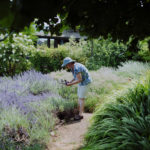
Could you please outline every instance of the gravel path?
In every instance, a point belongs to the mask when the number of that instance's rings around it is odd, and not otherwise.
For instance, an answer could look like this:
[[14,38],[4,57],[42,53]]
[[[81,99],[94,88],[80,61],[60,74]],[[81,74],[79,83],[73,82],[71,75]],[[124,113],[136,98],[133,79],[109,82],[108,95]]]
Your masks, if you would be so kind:
[[80,121],[74,121],[68,124],[63,125],[60,127],[58,129],[54,135],[52,136],[50,141],[48,145],[48,149],[46,150],[78,150],[83,144],[84,140],[84,136],[87,131],[87,129],[89,125],[92,114],[86,113],[83,114],[84,117],[85,118]]

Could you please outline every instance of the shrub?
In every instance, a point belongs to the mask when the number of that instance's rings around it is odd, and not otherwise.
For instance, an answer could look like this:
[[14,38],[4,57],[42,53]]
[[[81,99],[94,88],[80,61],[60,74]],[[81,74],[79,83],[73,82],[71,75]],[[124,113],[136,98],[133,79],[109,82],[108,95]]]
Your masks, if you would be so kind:
[[82,39],[81,38],[78,42],[72,37],[71,37],[68,42],[63,45],[60,45],[57,49],[51,48],[45,48],[43,45],[43,50],[41,45],[40,50],[41,51],[36,52],[32,60],[33,66],[36,70],[41,71],[44,73],[47,73],[53,71],[60,70],[61,68],[61,64],[65,56],[66,57],[70,57],[78,62],[79,62],[86,65],[88,69],[89,69],[93,70],[98,69],[102,66],[106,66],[117,67],[120,63],[125,61],[126,60],[125,53],[127,49],[127,46],[126,46],[122,43],[118,41],[114,42],[111,41],[111,37],[106,40],[102,38],[93,40],[93,57],[91,48],[92,50],[91,40],[84,41],[86,40]]
[[62,48],[54,49],[55,48],[51,49],[53,48],[49,48],[45,49],[36,49],[38,50],[34,52],[32,58],[30,59],[32,63],[32,66],[34,69],[43,73],[48,73],[53,71],[60,70],[61,68],[62,63],[64,58],[67,56],[67,52],[66,49]]
[[57,48],[48,48],[45,46],[39,46],[39,47],[32,58],[31,61],[33,65],[33,68],[37,70],[37,71],[41,71],[43,73],[48,73],[54,71],[61,70],[61,64],[63,63],[63,59],[66,57],[70,57],[78,62],[85,64],[87,58],[84,53],[83,51],[83,47],[88,43],[84,40],[82,39],[81,38],[79,42],[75,41],[75,39],[70,37],[69,42],[68,42],[63,45],[59,45],[59,47]]
[[127,49],[127,46],[124,44],[118,41],[114,42],[112,42],[111,38],[109,38],[106,40],[102,39],[104,38],[101,38],[93,40],[93,57],[91,54],[91,45],[89,42],[88,47],[85,47],[85,50],[84,50],[88,59],[87,58],[86,64],[87,68],[93,70],[98,69],[102,66],[106,66],[117,67],[122,62],[126,61],[125,53]]
[[[13,76],[16,74],[20,73],[29,69],[30,69],[31,65],[30,61],[28,59],[31,55],[31,51],[33,51],[35,49],[33,45],[33,43],[29,36],[24,35],[21,33],[17,34],[14,34],[4,41],[2,42],[0,42],[0,64],[1,62],[0,69],[0,76],[5,76],[3,75],[9,76]],[[2,34],[1,36],[3,36]]]

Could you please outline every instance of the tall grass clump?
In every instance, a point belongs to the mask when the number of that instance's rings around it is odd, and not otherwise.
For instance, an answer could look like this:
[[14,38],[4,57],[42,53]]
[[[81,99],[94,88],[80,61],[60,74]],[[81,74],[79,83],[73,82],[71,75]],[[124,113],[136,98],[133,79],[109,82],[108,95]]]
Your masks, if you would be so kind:
[[135,149],[142,150],[149,150],[150,148],[150,109],[150,72],[148,72],[146,76],[146,78],[144,78],[133,88],[128,90],[128,92],[124,95],[119,96],[113,103],[110,103],[101,108],[96,112],[94,117],[92,126],[90,127],[88,132],[86,136],[86,143],[82,150],[117,150],[131,150]]
[[146,63],[135,61],[128,61],[124,63],[120,63],[122,64],[118,67],[117,72],[118,75],[122,75],[122,76],[131,78],[131,79],[140,77],[140,76],[144,74],[145,72],[146,71],[150,69],[150,63]]
[[112,68],[106,67],[101,67],[100,69],[96,71],[92,71],[90,72],[93,80],[90,86],[89,94],[86,100],[85,106],[85,110],[89,112],[93,112],[98,104],[99,106],[107,101],[106,96],[112,94],[117,90],[121,90],[122,88],[130,83],[127,78],[125,78],[116,74],[116,70]]
[[0,82],[1,86],[0,87],[0,149],[6,150],[9,149],[16,150],[18,146],[21,149],[31,149],[35,147],[42,144],[47,143],[50,136],[50,131],[52,131],[55,125],[58,120],[57,116],[57,112],[61,112],[66,109],[74,109],[74,102],[66,100],[59,95],[59,84],[52,78],[48,75],[43,75],[42,73],[32,70],[23,73],[12,78],[6,77],[1,77]]

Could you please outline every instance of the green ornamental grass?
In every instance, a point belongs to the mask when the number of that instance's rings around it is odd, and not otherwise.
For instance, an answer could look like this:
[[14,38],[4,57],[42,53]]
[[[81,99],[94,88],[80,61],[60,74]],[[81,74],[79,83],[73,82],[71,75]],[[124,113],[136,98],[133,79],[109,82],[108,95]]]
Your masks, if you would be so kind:
[[125,97],[124,95],[117,98],[117,102],[110,103],[108,104],[102,109],[97,110],[97,111],[93,120],[93,123],[88,132],[86,135],[86,142],[85,147],[81,149],[84,150],[132,150],[136,149],[141,150],[149,150],[150,148],[150,72],[149,72],[146,80],[142,82],[137,84],[137,85],[132,91],[131,88]]

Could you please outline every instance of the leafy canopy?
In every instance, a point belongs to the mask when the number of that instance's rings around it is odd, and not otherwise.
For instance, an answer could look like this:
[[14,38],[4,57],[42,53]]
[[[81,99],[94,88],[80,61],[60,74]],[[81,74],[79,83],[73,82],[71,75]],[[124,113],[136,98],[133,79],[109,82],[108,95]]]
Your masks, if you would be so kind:
[[[30,22],[34,21],[35,17],[38,19],[37,24],[41,29],[44,27],[44,22],[47,22],[50,26],[51,32],[59,33],[60,29],[64,27],[68,26],[74,29],[78,29],[81,33],[90,37],[97,37],[101,35],[107,37],[108,33],[112,34],[113,39],[120,39],[126,41],[131,36],[135,37],[139,39],[143,39],[150,35],[150,0],[99,0],[41,0],[0,0],[0,27],[6,28],[10,31],[15,30],[13,31],[18,31],[22,30],[25,26],[29,26]],[[57,24],[58,20],[57,15],[61,18],[61,23]]]

